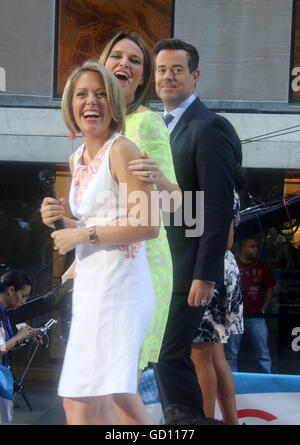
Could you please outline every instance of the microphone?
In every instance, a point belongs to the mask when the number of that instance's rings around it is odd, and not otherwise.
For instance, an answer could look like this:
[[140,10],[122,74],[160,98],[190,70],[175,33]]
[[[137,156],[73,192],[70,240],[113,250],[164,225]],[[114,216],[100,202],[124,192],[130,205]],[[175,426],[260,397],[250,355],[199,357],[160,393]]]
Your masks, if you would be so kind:
[[65,283],[59,285],[47,292],[43,297],[44,303],[49,303],[52,305],[57,305],[60,301],[60,299],[62,303],[67,301],[71,303],[71,297],[73,289],[73,286],[74,280],[70,278],[65,281]]
[[[57,199],[56,189],[55,182],[55,178],[51,170],[44,170],[39,172],[39,178],[41,185],[43,191],[46,197],[51,197],[55,199]],[[64,224],[63,218],[62,218],[57,221],[53,222],[56,230],[64,229],[65,225]]]

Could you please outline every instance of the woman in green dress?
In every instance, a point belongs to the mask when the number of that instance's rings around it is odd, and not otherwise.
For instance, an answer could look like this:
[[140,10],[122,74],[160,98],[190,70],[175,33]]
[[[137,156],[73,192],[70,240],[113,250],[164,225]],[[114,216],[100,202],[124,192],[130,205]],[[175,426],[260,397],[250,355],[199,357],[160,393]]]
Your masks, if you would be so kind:
[[[126,136],[136,144],[143,153],[143,160],[132,161],[128,167],[134,175],[145,181],[153,183],[158,192],[166,191],[170,193],[175,192],[176,198],[170,211],[174,211],[181,202],[181,191],[177,184],[169,141],[169,134],[166,126],[161,117],[144,105],[149,93],[153,73],[151,52],[141,37],[134,33],[120,32],[111,39],[104,48],[99,60],[104,65],[117,77],[124,91],[127,106],[126,121]],[[140,352],[139,369],[144,369],[151,362],[157,362],[167,319],[172,290],[172,261],[165,229],[162,225],[158,238],[146,241],[147,255],[156,296],[156,306],[154,316]]]

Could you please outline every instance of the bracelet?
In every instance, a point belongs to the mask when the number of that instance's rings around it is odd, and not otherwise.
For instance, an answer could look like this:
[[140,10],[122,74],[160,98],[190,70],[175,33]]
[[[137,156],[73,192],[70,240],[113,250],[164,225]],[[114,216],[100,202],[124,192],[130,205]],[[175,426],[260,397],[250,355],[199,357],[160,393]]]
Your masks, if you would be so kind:
[[88,228],[89,232],[89,239],[92,245],[97,246],[99,243],[99,239],[96,232],[96,226],[92,226]]

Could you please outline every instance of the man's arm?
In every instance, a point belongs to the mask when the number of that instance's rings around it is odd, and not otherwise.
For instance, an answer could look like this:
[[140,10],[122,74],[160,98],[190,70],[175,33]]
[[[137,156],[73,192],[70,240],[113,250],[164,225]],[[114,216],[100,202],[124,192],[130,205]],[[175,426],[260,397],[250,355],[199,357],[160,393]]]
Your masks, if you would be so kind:
[[264,313],[268,307],[270,303],[272,298],[272,294],[273,288],[271,287],[269,288],[267,288],[264,296],[262,305],[260,311]]
[[224,257],[227,246],[233,214],[233,202],[234,176],[236,164],[233,144],[237,142],[237,135],[229,123],[225,120],[215,119],[207,125],[201,135],[195,156],[199,185],[199,190],[204,190],[204,233],[199,239],[197,258],[194,270],[194,279],[191,286],[187,302],[191,306],[205,306],[209,304],[213,296],[214,286],[211,282],[222,281],[224,277]]
[[267,264],[263,262],[262,264],[264,276],[264,281],[265,293],[263,299],[262,305],[260,309],[261,312],[265,312],[268,307],[270,303],[272,298],[273,288],[276,282],[271,270]]
[[198,177],[199,189],[204,191],[204,233],[199,239],[198,251],[194,271],[194,279],[218,282],[222,282],[224,278],[224,257],[227,245],[228,235],[233,216],[234,188],[234,178],[236,165],[235,156],[235,144],[238,139],[234,130],[230,124],[224,119],[217,117],[209,122],[199,135],[199,140],[195,156]]
[[207,306],[211,301],[213,296],[214,288],[214,284],[207,282],[208,281],[194,279],[191,286],[188,297],[188,302],[189,306],[199,307],[200,306]]

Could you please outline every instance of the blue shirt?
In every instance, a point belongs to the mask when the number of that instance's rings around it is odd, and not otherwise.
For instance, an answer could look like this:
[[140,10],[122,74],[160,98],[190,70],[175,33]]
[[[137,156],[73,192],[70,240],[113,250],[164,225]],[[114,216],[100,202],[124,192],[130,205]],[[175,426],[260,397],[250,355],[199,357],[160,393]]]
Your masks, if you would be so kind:
[[197,97],[194,93],[182,102],[175,108],[169,112],[165,110],[163,114],[164,117],[166,114],[170,114],[174,116],[174,119],[169,123],[168,128],[170,134],[174,128],[181,117],[182,115],[186,110],[192,103],[196,98]]

